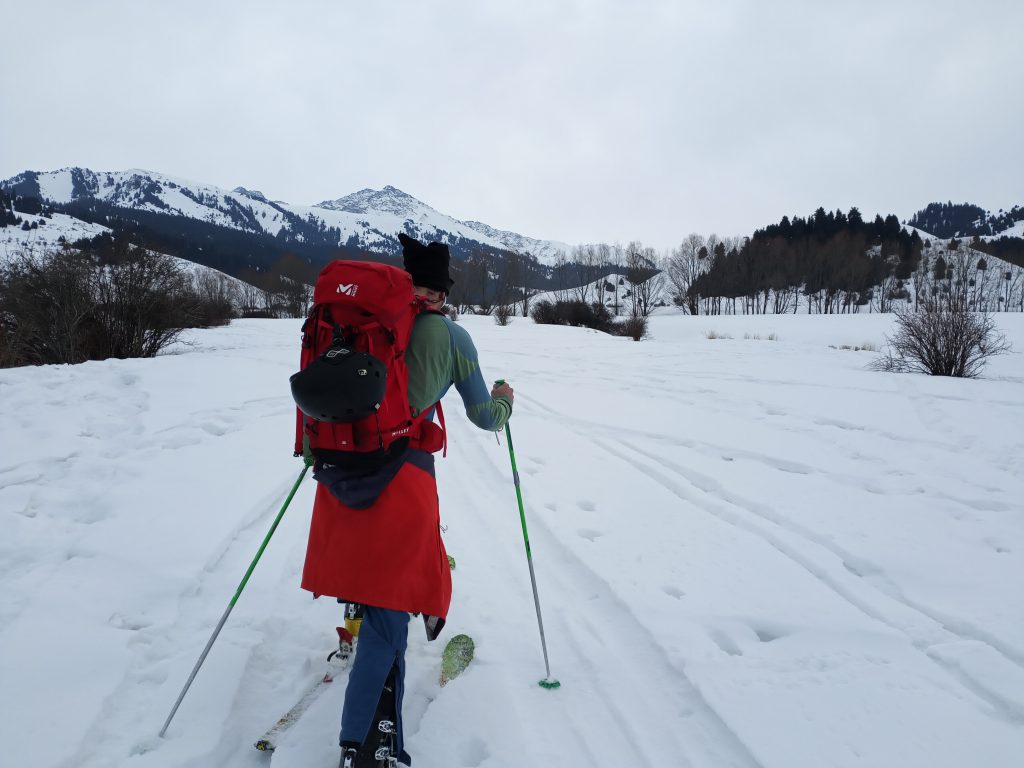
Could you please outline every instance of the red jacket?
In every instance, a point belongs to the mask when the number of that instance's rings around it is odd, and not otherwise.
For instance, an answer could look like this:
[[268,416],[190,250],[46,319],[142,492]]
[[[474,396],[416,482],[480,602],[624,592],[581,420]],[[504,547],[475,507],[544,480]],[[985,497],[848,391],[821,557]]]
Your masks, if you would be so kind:
[[451,601],[451,576],[446,552],[441,538],[438,498],[435,478],[426,470],[407,461],[373,504],[365,509],[353,509],[340,502],[325,485],[319,483],[314,505],[301,587],[318,595],[327,595],[363,604],[445,618]]

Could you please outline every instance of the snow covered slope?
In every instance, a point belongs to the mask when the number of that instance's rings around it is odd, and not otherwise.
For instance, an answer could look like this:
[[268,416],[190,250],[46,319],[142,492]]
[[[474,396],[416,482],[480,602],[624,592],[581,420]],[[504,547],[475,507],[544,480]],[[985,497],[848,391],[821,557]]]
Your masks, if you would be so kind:
[[403,231],[426,240],[449,242],[463,250],[478,244],[492,248],[528,251],[544,263],[553,263],[559,252],[567,252],[570,246],[502,231],[474,222],[462,222],[441,213],[390,185],[381,190],[368,189],[314,206],[303,206],[268,200],[264,194],[240,187],[228,190],[159,173],[136,169],[120,172],[100,172],[79,168],[67,168],[45,173],[29,171],[0,183],[1,187],[22,196],[35,197],[55,203],[96,200],[112,206],[159,214],[183,216],[249,233],[265,234],[299,242],[323,235],[332,245],[396,253],[401,250],[396,236]]
[[[867,372],[869,354],[832,347],[881,343],[892,322],[888,316],[665,317],[652,317],[652,340],[640,344],[579,329],[466,317],[488,378],[507,377],[517,389],[513,430],[557,692],[537,687],[543,667],[507,449],[466,421],[456,395],[448,396],[449,456],[437,462],[446,547],[458,559],[447,637],[464,631],[476,638],[477,658],[462,678],[438,688],[440,643],[426,643],[419,624],[411,624],[406,712],[409,749],[418,768],[556,766],[691,766],[695,768],[1016,768],[1024,751],[1024,449],[1023,354],[998,357],[979,381]],[[38,768],[268,768],[251,744],[299,695],[332,645],[340,607],[298,589],[314,485],[302,486],[165,739],[156,733],[300,469],[291,452],[294,417],[286,380],[296,367],[299,321],[239,321],[193,334],[196,345],[159,358],[0,371],[0,735],[4,765]],[[273,768],[335,768],[342,679],[297,723],[268,764]],[[1024,349],[1024,315],[996,316],[1018,350]]]
[[[109,228],[96,224],[91,224],[60,213],[45,216],[27,214],[16,211],[17,215],[30,224],[36,224],[35,228],[24,230],[19,226],[0,227],[0,264],[19,254],[39,254],[62,247],[64,242],[71,243],[110,232]],[[180,264],[182,269],[196,278],[210,276],[231,286],[236,296],[240,296],[243,291],[251,286],[236,278],[220,271],[183,259],[172,257]]]
[[0,258],[18,252],[58,248],[62,241],[73,242],[78,240],[92,238],[110,230],[102,225],[85,222],[70,216],[56,213],[50,216],[33,215],[18,213],[16,214],[30,225],[34,223],[36,227],[25,231],[19,224],[0,228]]

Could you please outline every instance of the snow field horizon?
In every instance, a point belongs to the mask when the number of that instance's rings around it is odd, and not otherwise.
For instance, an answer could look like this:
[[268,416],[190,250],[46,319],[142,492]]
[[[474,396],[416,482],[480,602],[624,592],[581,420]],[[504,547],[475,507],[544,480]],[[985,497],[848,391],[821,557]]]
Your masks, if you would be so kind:
[[[651,339],[638,343],[583,329],[541,326],[520,317],[502,329],[489,317],[461,317],[476,342],[486,380],[505,378],[515,387],[514,436],[553,674],[563,685],[554,693],[536,687],[544,670],[506,446],[470,425],[455,394],[445,399],[451,445],[437,467],[445,545],[457,561],[451,615],[440,642],[426,643],[420,623],[411,623],[405,715],[408,748],[417,766],[671,765],[755,768],[1015,766],[1024,747],[1024,458],[1024,315],[996,314],[1015,351],[991,360],[979,380],[960,380],[866,371],[875,353],[841,347],[883,346],[891,315],[688,316],[660,311],[651,318]],[[300,320],[236,320],[228,327],[189,332],[186,343],[153,360],[116,360],[0,371],[0,524],[0,735],[11,766],[267,767],[252,745],[317,675],[342,617],[339,605],[298,589],[314,485],[304,482],[164,740],[157,731],[302,466],[291,454],[295,415],[286,380],[297,367]],[[271,766],[335,765],[343,680],[330,689],[285,737]],[[463,631],[475,638],[478,655],[464,675],[442,690],[437,684],[443,640]]]

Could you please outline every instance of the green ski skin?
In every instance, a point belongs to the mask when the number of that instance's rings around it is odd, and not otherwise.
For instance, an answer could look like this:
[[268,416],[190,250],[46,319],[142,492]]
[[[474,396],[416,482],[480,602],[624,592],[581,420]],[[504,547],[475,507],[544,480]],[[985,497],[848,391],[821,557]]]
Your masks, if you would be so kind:
[[459,634],[450,639],[442,654],[442,667],[439,685],[443,686],[463,672],[472,660],[475,652],[475,644],[470,636],[463,634]]

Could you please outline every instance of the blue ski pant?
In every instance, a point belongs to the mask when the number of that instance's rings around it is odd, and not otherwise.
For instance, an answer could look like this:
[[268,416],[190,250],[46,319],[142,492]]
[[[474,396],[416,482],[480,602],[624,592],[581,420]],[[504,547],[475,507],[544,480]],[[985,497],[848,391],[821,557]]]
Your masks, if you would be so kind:
[[368,736],[382,691],[392,667],[398,665],[395,694],[397,741],[398,754],[403,756],[404,744],[401,712],[404,692],[405,656],[407,647],[409,616],[408,612],[365,606],[359,631],[355,654],[346,689],[341,722],[340,742],[352,742],[362,744]]

